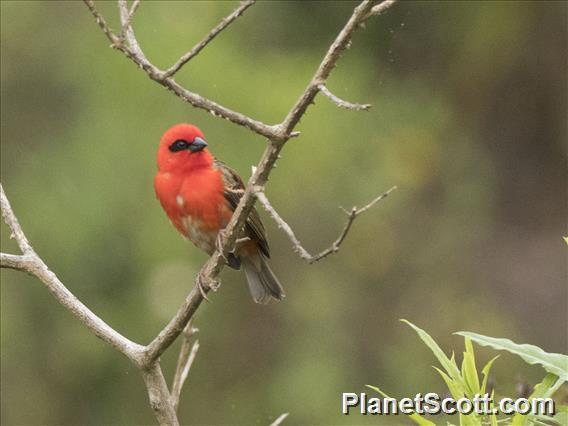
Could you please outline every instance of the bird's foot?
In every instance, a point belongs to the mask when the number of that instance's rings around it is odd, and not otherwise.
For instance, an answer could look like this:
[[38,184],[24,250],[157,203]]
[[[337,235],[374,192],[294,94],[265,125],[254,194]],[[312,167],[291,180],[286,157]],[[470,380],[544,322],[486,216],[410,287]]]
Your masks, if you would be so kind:
[[206,281],[201,272],[199,272],[196,279],[196,284],[200,292],[202,297],[207,301],[210,302],[210,300],[207,296],[207,290],[212,289]]
[[199,272],[196,279],[196,283],[199,291],[200,291],[201,295],[206,301],[211,302],[207,295],[208,290],[217,291],[220,286],[220,281],[216,280],[207,279],[203,276],[201,272]]
[[220,229],[218,233],[216,239],[216,249],[220,254],[220,255],[226,263],[229,263],[227,257],[223,252],[223,250],[222,250],[226,235],[226,233],[224,229]]

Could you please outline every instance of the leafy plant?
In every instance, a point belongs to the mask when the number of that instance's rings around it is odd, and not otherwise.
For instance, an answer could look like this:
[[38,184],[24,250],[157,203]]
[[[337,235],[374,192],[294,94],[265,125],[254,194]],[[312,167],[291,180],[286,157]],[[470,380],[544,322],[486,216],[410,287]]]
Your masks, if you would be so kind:
[[[517,344],[508,339],[487,337],[479,334],[468,332],[461,332],[455,333],[465,338],[465,350],[460,368],[456,362],[454,354],[448,357],[431,336],[425,331],[406,320],[400,320],[412,328],[433,353],[442,367],[432,367],[440,374],[453,398],[457,400],[464,397],[473,400],[476,395],[483,395],[487,393],[488,388],[487,384],[490,371],[499,354],[486,363],[481,370],[481,379],[476,365],[475,354],[472,342],[498,350],[507,351],[519,356],[530,365],[540,364],[548,373],[544,378],[534,389],[528,400],[536,398],[548,398],[553,396],[563,383],[568,381],[568,355],[547,353],[537,346],[525,344]],[[568,406],[558,406],[554,417],[538,415],[526,415],[516,414],[512,417],[498,420],[495,413],[483,415],[474,412],[467,415],[459,414],[459,426],[473,426],[505,424],[513,426],[522,426],[534,424],[541,425],[568,425]],[[431,426],[435,424],[430,420],[417,413],[408,414],[410,420],[421,426]],[[366,385],[385,397],[389,396],[375,386]],[[495,401],[493,390],[490,398]]]

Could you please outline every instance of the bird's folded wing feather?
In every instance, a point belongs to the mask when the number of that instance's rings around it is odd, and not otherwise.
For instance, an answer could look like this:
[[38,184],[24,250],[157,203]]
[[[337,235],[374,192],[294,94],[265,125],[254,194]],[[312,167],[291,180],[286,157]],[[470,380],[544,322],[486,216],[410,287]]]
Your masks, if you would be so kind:
[[[233,211],[235,210],[244,192],[245,187],[243,181],[235,171],[219,160],[214,159],[214,167],[218,169],[221,173],[224,181],[224,196]],[[250,238],[257,243],[261,251],[266,257],[270,257],[269,246],[266,237],[266,233],[257,210],[253,208],[246,221],[245,230],[246,236]]]

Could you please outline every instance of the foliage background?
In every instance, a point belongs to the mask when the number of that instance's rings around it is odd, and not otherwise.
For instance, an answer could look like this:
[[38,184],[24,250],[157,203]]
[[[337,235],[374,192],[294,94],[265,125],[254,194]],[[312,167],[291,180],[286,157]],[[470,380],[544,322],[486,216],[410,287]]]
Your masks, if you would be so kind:
[[[397,396],[444,389],[427,348],[397,319],[406,317],[430,332],[447,350],[462,343],[450,333],[463,329],[535,344],[550,352],[567,352],[567,271],[562,236],[566,234],[566,217],[567,5],[563,2],[404,2],[366,24],[330,80],[330,87],[338,96],[375,105],[369,114],[340,110],[320,96],[301,124],[302,137],[289,143],[268,186],[268,196],[310,249],[317,250],[333,239],[345,220],[337,206],[360,204],[396,183],[400,190],[358,221],[339,255],[309,267],[294,255],[287,240],[267,218],[274,256],[273,266],[289,294],[285,302],[258,307],[251,302],[242,274],[224,271],[222,290],[198,312],[201,349],[182,396],[181,419],[193,423],[266,424],[282,412],[291,412],[289,424],[369,424],[385,419],[340,416],[341,391],[365,391],[364,384],[375,383]],[[188,106],[153,82],[112,49],[81,2],[1,2],[1,178],[14,209],[37,251],[76,295],[111,325],[136,341],[148,342],[174,313],[206,257],[174,233],[154,197],[152,187],[157,143],[162,132],[175,122],[198,122],[215,154],[247,177],[265,145],[260,137]],[[153,422],[140,376],[121,356],[95,338],[57,304],[37,281],[17,272],[1,270],[1,416],[2,424],[144,424]],[[259,2],[176,77],[194,91],[270,123],[279,121],[304,88],[325,51],[354,6],[351,2]],[[160,66],[169,65],[232,9],[234,2],[143,2],[134,24],[145,53]],[[514,395],[518,381],[536,382],[543,375],[537,367],[527,370],[521,361],[503,357],[496,365],[495,385],[505,394]],[[112,1],[98,5],[116,27],[117,8]],[[165,356],[165,368],[171,378],[177,354],[174,349]],[[2,226],[2,252],[16,250]]]

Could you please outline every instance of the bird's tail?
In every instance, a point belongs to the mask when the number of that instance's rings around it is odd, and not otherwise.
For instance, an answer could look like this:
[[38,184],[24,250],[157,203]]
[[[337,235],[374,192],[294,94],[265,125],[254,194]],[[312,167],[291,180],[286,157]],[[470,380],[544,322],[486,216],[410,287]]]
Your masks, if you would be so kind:
[[254,255],[241,257],[242,262],[248,283],[251,295],[256,303],[267,304],[271,298],[278,300],[282,300],[285,296],[283,288],[279,281],[270,268],[264,255],[259,253]]

